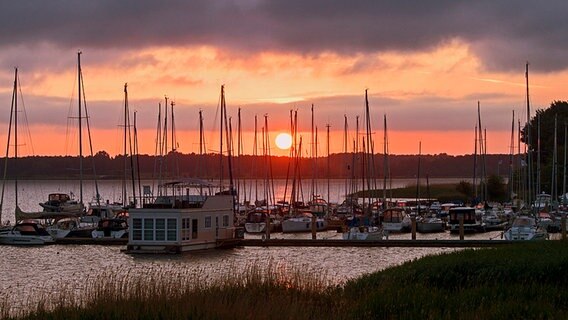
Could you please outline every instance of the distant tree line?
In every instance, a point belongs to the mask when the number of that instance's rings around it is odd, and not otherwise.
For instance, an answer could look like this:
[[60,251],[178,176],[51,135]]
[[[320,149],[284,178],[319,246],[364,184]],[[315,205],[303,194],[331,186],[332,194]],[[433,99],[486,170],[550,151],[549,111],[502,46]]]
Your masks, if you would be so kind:
[[[164,157],[141,155],[132,158],[120,155],[112,157],[104,151],[100,151],[96,155],[83,158],[83,175],[85,179],[97,178],[102,179],[120,179],[124,177],[151,179],[160,175],[165,179],[188,178],[218,179],[222,177],[229,178],[229,168],[226,155],[221,160],[218,154],[185,154],[173,152]],[[366,176],[383,177],[383,155],[377,154],[371,159],[364,159],[363,154],[342,153],[330,155],[329,162],[326,156],[315,159],[305,158],[300,159],[298,164],[299,176],[303,179],[319,178],[346,179]],[[9,157],[7,165],[7,179],[14,179],[18,174],[18,179],[79,179],[79,158],[71,156],[30,156],[21,158],[16,162]],[[292,177],[294,164],[291,158],[282,156],[272,156],[268,158],[261,156],[246,155],[231,159],[233,178],[257,178],[259,179]],[[420,173],[422,180],[428,176],[434,178],[456,177],[463,178],[473,177],[474,155],[465,155],[455,156],[444,154],[420,156]],[[388,160],[391,178],[414,178],[418,172],[418,155],[389,155]],[[499,175],[507,178],[509,170],[509,155],[498,154],[485,156],[487,175]],[[6,159],[0,157],[0,164],[4,167]],[[139,169],[139,176],[136,169],[132,175],[130,167]],[[368,168],[374,168],[370,173]]]

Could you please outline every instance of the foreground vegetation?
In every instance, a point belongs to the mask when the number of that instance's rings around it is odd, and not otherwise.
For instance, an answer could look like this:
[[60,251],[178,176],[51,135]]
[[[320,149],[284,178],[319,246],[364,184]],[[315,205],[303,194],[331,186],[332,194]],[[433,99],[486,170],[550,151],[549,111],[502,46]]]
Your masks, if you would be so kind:
[[[501,318],[524,319],[565,318],[568,311],[568,279],[564,274],[568,268],[568,243],[560,241],[546,241],[534,243],[523,243],[492,249],[468,250],[424,258],[356,279],[341,286],[332,286],[321,274],[297,270],[282,270],[281,266],[253,266],[243,271],[214,280],[200,276],[197,272],[166,274],[153,272],[143,275],[110,274],[101,282],[90,282],[84,298],[74,297],[70,292],[62,293],[59,297],[41,298],[31,313],[19,313],[17,318],[32,319],[359,319],[382,318],[411,319],[482,319]],[[8,317],[4,303],[3,317]]]

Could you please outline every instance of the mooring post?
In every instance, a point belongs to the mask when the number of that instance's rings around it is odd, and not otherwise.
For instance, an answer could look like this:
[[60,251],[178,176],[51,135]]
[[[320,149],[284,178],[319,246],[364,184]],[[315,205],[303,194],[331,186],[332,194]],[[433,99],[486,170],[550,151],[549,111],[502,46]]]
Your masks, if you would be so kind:
[[463,213],[459,213],[458,215],[459,217],[459,230],[460,240],[464,240],[464,217]]
[[316,215],[312,215],[311,226],[312,235],[312,239],[316,240]]
[[411,226],[412,240],[416,240],[416,217],[413,213],[411,216]]

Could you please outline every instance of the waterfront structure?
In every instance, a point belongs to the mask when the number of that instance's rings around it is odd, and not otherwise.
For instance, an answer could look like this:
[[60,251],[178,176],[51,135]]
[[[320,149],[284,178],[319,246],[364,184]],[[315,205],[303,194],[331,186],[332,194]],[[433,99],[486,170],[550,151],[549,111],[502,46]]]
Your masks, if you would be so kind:
[[[234,245],[237,239],[243,238],[244,229],[234,227],[234,202],[233,195],[228,194],[206,195],[192,195],[186,194],[182,195],[178,194],[160,196],[152,203],[147,204],[141,208],[133,208],[129,210],[128,227],[129,225],[127,252],[136,253],[178,253],[188,251],[208,249]],[[182,182],[178,182],[173,185],[179,190],[187,190]]]

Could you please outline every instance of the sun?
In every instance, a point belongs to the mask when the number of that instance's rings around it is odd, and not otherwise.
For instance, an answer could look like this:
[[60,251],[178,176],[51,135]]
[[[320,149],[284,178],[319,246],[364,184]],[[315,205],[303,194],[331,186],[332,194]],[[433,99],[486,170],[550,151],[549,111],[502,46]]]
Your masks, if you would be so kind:
[[275,139],[275,143],[278,148],[282,150],[287,150],[291,147],[292,143],[292,138],[290,134],[286,133],[281,133],[277,135]]

